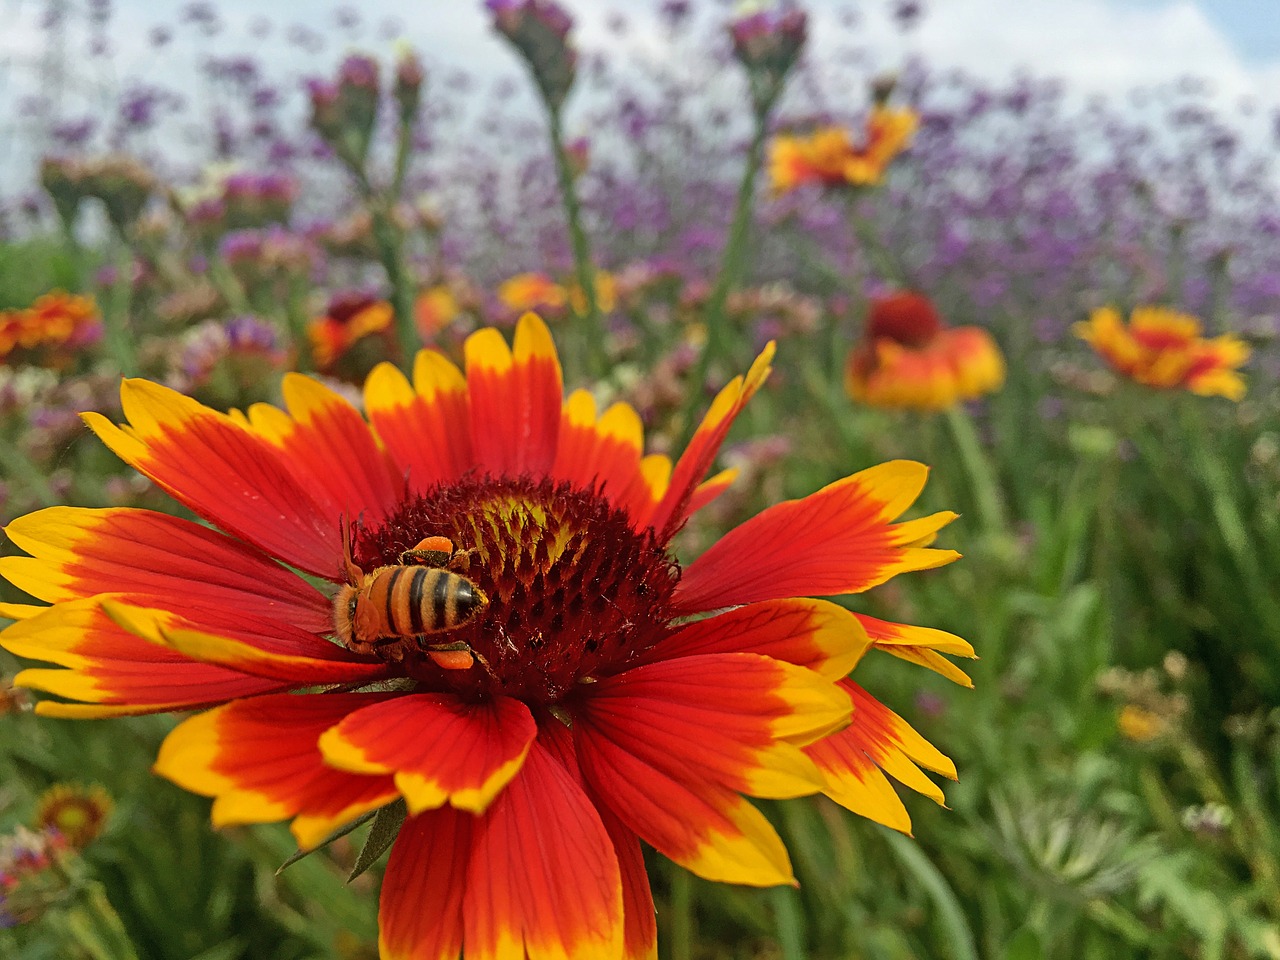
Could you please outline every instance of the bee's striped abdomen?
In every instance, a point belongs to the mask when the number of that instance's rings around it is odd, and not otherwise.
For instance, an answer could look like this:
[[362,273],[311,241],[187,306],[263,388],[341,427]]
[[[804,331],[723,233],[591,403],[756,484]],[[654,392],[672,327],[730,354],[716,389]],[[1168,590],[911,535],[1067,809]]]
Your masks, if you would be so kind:
[[457,627],[468,621],[485,602],[483,594],[465,577],[445,570],[415,565],[399,565],[382,568],[370,575],[360,596],[360,608],[355,617],[357,638],[369,642],[380,636],[408,637],[439,632]]

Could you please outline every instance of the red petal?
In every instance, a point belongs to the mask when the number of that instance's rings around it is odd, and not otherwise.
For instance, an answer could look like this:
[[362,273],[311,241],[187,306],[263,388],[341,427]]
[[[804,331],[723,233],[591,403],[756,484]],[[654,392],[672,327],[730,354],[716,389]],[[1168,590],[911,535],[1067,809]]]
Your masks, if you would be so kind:
[[767,822],[737,795],[741,792],[777,797],[802,795],[821,789],[821,777],[801,759],[803,753],[789,741],[807,742],[847,723],[849,704],[838,688],[811,671],[752,654],[712,654],[645,665],[591,685],[574,712],[574,731],[581,765],[593,790],[630,829],[665,854],[705,878],[764,885],[791,882],[786,852]]
[[375,704],[349,716],[321,738],[321,749],[329,764],[352,772],[392,774],[412,813],[447,805],[481,814],[517,773],[538,730],[526,705],[507,696],[480,703],[465,702],[448,693],[407,694],[385,703]]
[[365,385],[364,401],[371,423],[396,462],[407,475],[410,489],[422,494],[438,483],[459,478],[475,464],[470,436],[466,381],[456,366],[436,352],[425,350],[419,353],[415,363],[413,387],[393,365],[382,363],[372,371]]
[[881,781],[881,769],[905,785],[943,804],[942,791],[916,765],[922,765],[952,779],[956,778],[955,765],[902,719],[849,679],[838,684],[848,695],[854,707],[853,721],[846,729],[804,748],[827,777],[826,794],[852,811],[903,832],[909,832],[910,821],[896,796]]
[[582,776],[571,731],[560,722],[548,717],[540,724],[538,741],[570,774],[574,781],[586,790],[613,844],[621,872],[624,916],[624,951],[621,960],[657,960],[657,940],[656,913],[639,839],[603,804],[594,797]]
[[382,883],[379,910],[379,952],[383,960],[457,960],[462,950],[464,893],[474,834],[480,819],[446,806],[407,818],[397,835]]
[[689,505],[695,489],[704,477],[737,415],[767,378],[775,349],[772,341],[754,362],[745,377],[737,377],[720,391],[675,467],[669,487],[649,520],[650,525],[659,532],[659,538],[663,543],[670,539],[689,515]]
[[373,658],[360,656],[314,635],[277,622],[228,612],[201,614],[195,623],[161,609],[134,607],[109,594],[98,597],[109,617],[125,629],[157,645],[173,649],[196,661],[223,666],[246,674],[283,682],[295,687],[340,683],[363,683],[386,678],[390,666]]
[[536,315],[526,314],[518,323],[512,352],[496,329],[486,327],[468,337],[465,346],[471,433],[480,465],[497,476],[546,475],[555,461],[563,393],[560,365],[548,329]]
[[116,454],[164,488],[169,494],[212,523],[296,567],[329,579],[341,579],[341,543],[337,517],[326,513],[295,476],[278,451],[238,422],[170,389],[142,380],[126,380],[121,389],[122,404],[131,427],[122,429],[94,412],[83,415],[86,422]]
[[111,716],[188,709],[284,689],[288,684],[201,662],[141,638],[115,624],[102,609],[98,597],[61,603],[32,618],[12,624],[0,636],[0,645],[16,655],[54,663],[71,669],[27,669],[18,674],[14,682],[88,704],[65,704],[43,700],[36,708],[41,714],[55,716]]
[[924,666],[957,683],[970,688],[974,685],[968,675],[944,657],[942,653],[976,659],[977,655],[970,644],[957,636],[937,629],[896,623],[858,614],[858,619],[877,648],[901,659]]
[[[552,477],[568,481],[583,490],[597,489],[614,506],[625,510],[644,487],[641,465],[643,430],[639,415],[625,403],[615,403],[597,419],[595,402],[589,391],[577,390],[564,403],[557,455],[552,471]],[[650,509],[652,501],[645,497]]]
[[782,599],[747,605],[682,627],[643,653],[637,663],[649,663],[682,657],[720,653],[754,653],[811,669],[830,679],[839,679],[853,669],[871,642],[855,615],[834,603],[810,599]]
[[893,461],[840,480],[807,497],[776,504],[729,532],[685,570],[675,595],[678,613],[693,613],[769,599],[815,595],[824,596],[863,591],[900,573],[940,566],[959,557],[954,551],[927,549],[917,545],[956,515],[945,512],[899,524],[891,522],[919,495],[928,468],[908,461]]
[[613,845],[590,801],[568,772],[536,741],[521,771],[484,814],[469,863],[465,909],[465,949],[468,960],[501,960],[526,956],[531,960],[595,960],[622,956],[624,936],[621,878]]
[[18,587],[45,601],[56,602],[108,592],[123,595],[147,605],[185,611],[192,607],[226,609],[277,620],[313,632],[326,632],[332,625],[331,602],[308,583],[248,545],[192,522],[152,511],[126,508],[101,509],[51,507],[16,519],[5,529],[11,541],[34,556],[0,558],[0,572]]
[[213,810],[214,825],[265,822],[295,817],[292,829],[301,848],[314,846],[338,826],[391,801],[398,794],[390,777],[357,775],[329,768],[323,761],[316,740],[348,713],[395,694],[352,694],[274,695],[232,702],[183,721],[163,742],[154,770],[192,792],[216,798]]
[[313,493],[328,516],[363,517],[372,524],[387,516],[402,497],[403,478],[394,479],[387,457],[377,445],[367,423],[351,403],[308,376],[292,373],[285,375],[282,388],[289,414],[263,403],[248,410],[254,430],[279,448],[300,482]]

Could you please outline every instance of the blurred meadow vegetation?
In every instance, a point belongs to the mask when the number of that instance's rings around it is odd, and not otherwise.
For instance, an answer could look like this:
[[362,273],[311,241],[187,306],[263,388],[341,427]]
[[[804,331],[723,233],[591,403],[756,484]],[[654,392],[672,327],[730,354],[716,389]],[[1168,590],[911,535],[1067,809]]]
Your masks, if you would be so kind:
[[[552,322],[569,386],[636,405],[655,449],[675,449],[716,390],[774,338],[775,374],[741,417],[720,460],[740,477],[677,541],[686,559],[756,511],[892,457],[919,459],[933,468],[920,509],[960,512],[940,541],[964,560],[846,600],[856,611],[950,631],[973,643],[972,689],[880,657],[859,668],[880,697],[958,765],[943,808],[903,789],[913,839],[817,799],[762,805],[792,850],[800,889],[756,890],[704,883],[652,858],[663,957],[673,960],[1175,958],[1280,958],[1280,270],[1280,179],[1273,142],[1246,139],[1198,80],[1147,92],[1142,103],[1079,102],[1055,82],[1025,76],[1000,87],[917,61],[884,64],[849,25],[835,62],[733,53],[720,7],[669,2],[654,8],[670,55],[657,62],[576,51],[554,24],[494,32],[495,55],[510,55],[511,78],[494,85],[435,67],[431,50],[396,50],[351,10],[325,35],[297,28],[289,35],[319,78],[307,83],[272,63],[266,43],[198,3],[152,31],[153,73],[27,105],[21,133],[44,163],[19,174],[0,213],[2,519],[55,503],[176,508],[86,433],[75,414],[95,409],[117,420],[120,373],[159,379],[224,410],[278,397],[281,372],[297,368],[345,385],[427,343],[456,358],[467,332],[537,309]],[[276,874],[295,847],[284,825],[213,831],[207,802],[149,773],[170,716],[86,722],[36,718],[10,678],[25,665],[0,652],[0,832],[31,824],[40,796],[56,784],[101,784],[115,801],[102,834],[69,857],[22,919],[0,932],[0,957],[161,960],[375,957],[378,867],[348,885],[360,832]],[[843,379],[871,300],[897,288],[927,294],[948,324],[987,329],[1006,356],[1005,385],[984,399],[940,411],[882,409],[850,400]],[[1166,304],[1199,317],[1210,336],[1233,332],[1252,346],[1242,401],[1143,387],[1113,373],[1070,329],[1104,305]],[[780,190],[770,179],[768,144],[776,136],[837,124],[859,138],[877,101],[916,112],[912,144],[873,183]],[[44,56],[107,58],[114,25],[102,5],[52,4]],[[164,58],[185,38],[200,39],[199,95],[162,86]],[[80,313],[63,302],[59,333],[27,332],[33,303],[53,290],[90,296]],[[920,11],[897,3],[898,26],[909,34]]]

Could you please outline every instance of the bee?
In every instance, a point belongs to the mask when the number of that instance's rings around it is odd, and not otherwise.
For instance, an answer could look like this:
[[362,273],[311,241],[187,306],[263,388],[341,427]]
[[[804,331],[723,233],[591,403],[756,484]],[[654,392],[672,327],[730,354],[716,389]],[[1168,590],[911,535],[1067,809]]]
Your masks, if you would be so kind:
[[467,643],[423,644],[421,639],[460,627],[474,619],[489,603],[487,596],[472,580],[452,569],[469,564],[469,553],[455,553],[451,540],[438,536],[425,538],[415,547],[400,554],[400,564],[379,567],[367,574],[352,559],[349,527],[343,526],[344,565],[348,581],[334,598],[334,631],[343,644],[358,654],[376,654],[396,660],[403,659],[402,641],[415,639],[441,668],[453,670],[468,669],[476,659]]

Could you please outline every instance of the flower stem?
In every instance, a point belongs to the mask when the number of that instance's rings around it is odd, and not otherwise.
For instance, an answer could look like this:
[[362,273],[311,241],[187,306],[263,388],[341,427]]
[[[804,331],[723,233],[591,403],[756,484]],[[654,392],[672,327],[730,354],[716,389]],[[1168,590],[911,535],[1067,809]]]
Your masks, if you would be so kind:
[[561,109],[547,102],[548,126],[560,193],[565,212],[574,261],[575,277],[585,303],[585,311],[578,318],[587,322],[585,339],[589,345],[589,359],[597,374],[603,374],[607,367],[606,342],[604,320],[599,308],[595,279],[595,269],[588,236],[582,225],[581,208],[571,163],[564,145]]
[[120,917],[110,903],[100,883],[89,883],[75,906],[70,910],[66,919],[66,927],[78,945],[94,960],[137,960],[138,956],[129,939]]
[[407,366],[411,364],[421,343],[414,318],[414,294],[413,283],[403,257],[403,236],[392,219],[394,196],[390,191],[381,195],[374,188],[363,170],[353,166],[352,170],[355,175],[363,198],[372,220],[372,230],[380,261],[384,268],[392,291],[392,304],[395,316],[395,327],[401,362]]
[[136,369],[136,353],[130,329],[129,318],[131,306],[133,278],[133,254],[127,243],[122,238],[116,264],[116,274],[108,292],[105,308],[102,312],[104,339],[110,353],[123,375],[132,375]]
[[695,414],[705,401],[703,394],[712,362],[725,352],[726,330],[725,308],[729,294],[744,272],[753,208],[755,182],[763,160],[764,147],[768,131],[768,108],[757,111],[753,136],[748,148],[746,163],[738,188],[734,213],[716,281],[708,297],[703,313],[706,341],[694,368],[685,406],[681,416],[681,438],[675,449],[680,450],[687,446],[696,428]]
[[670,960],[693,960],[694,928],[692,882],[691,874],[678,867],[673,870],[671,886],[671,904],[670,947],[669,954]]
[[971,418],[963,408],[957,405],[949,408],[943,414],[961,457],[976,501],[980,519],[987,532],[993,534],[1002,533],[1006,528],[1006,520],[999,485],[989,460],[983,451]]
[[779,943],[784,960],[806,960],[808,955],[805,949],[803,924],[798,905],[796,892],[793,888],[782,886],[771,889],[770,893],[773,903]]

